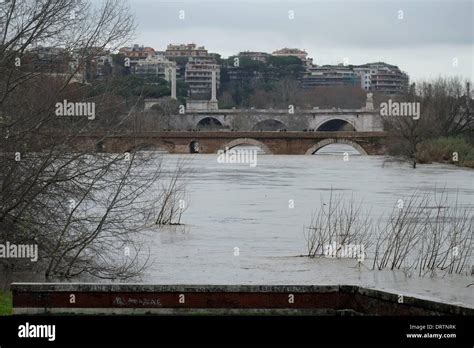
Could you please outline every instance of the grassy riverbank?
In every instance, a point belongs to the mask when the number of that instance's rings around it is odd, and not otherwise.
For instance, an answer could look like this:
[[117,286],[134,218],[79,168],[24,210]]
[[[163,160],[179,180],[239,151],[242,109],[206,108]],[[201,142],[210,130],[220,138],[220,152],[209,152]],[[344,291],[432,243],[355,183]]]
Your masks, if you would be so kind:
[[4,292],[0,291],[0,316],[5,315],[11,315],[12,313],[12,293],[10,292]]
[[416,155],[418,163],[431,163],[436,162],[453,164],[464,167],[474,168],[474,145],[463,137],[459,136],[457,137],[444,137],[425,141],[419,144]]

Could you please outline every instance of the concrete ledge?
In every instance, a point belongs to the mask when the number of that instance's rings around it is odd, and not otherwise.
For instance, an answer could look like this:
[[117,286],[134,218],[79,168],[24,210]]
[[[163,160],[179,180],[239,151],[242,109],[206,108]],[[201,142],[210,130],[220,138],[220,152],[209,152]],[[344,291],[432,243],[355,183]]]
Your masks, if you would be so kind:
[[378,290],[349,285],[327,285],[311,286],[289,285],[178,285],[115,284],[79,283],[13,283],[11,287],[13,294],[13,314],[146,314],[169,315],[191,314],[248,315],[260,314],[267,315],[474,315],[474,308],[439,302]]
[[248,309],[244,310],[240,309],[222,309],[182,308],[178,309],[172,308],[130,308],[126,309],[118,308],[75,308],[73,312],[70,308],[15,308],[14,315],[42,315],[46,314],[55,315],[69,315],[73,314],[78,315],[162,315],[166,316],[187,315],[191,316],[196,315],[246,315],[250,316],[255,315],[277,315],[300,316],[352,316],[363,315],[352,310],[313,309]]
[[[134,292],[138,291],[143,292],[240,292],[274,293],[293,292],[303,293],[324,292],[338,292],[342,286],[336,285],[320,285],[316,286],[296,285],[164,285],[121,283],[104,284],[96,283],[12,283],[11,287],[13,291],[24,292],[70,292],[74,291],[79,292]],[[345,288],[355,290],[357,286],[345,286]]]

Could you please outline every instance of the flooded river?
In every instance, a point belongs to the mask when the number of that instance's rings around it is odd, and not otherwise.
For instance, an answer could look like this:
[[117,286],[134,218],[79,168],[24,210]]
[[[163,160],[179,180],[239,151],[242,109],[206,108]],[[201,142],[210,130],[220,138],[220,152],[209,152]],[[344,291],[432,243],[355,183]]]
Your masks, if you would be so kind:
[[325,154],[311,156],[271,155],[258,155],[257,165],[217,163],[216,155],[165,155],[167,165],[171,166],[185,157],[192,171],[187,177],[186,211],[183,216],[184,227],[171,227],[149,231],[149,246],[152,263],[141,281],[148,283],[180,284],[357,284],[453,302],[462,302],[474,306],[474,286],[466,287],[474,281],[472,276],[451,275],[420,278],[416,276],[410,277],[400,271],[372,271],[370,262],[358,267],[355,259],[308,258],[303,256],[307,251],[304,229],[310,224],[312,214],[319,206],[322,199],[327,200],[331,191],[362,202],[363,208],[375,217],[390,212],[399,199],[407,199],[415,190],[426,192],[443,189],[453,199],[457,198],[461,205],[474,205],[474,171],[449,165],[419,165],[415,171],[407,164],[387,163],[385,158],[376,156],[359,156],[349,149],[335,146],[325,148]]

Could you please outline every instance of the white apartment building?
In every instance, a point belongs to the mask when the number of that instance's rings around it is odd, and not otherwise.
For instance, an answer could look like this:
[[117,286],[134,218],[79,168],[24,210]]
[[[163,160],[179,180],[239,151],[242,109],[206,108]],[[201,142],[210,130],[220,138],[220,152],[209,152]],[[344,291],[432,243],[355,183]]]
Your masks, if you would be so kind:
[[409,78],[407,74],[403,72],[396,66],[380,62],[375,63],[370,63],[358,66],[354,66],[353,70],[360,78],[361,84],[361,88],[368,91],[376,91],[391,95],[403,93],[408,89]]
[[167,60],[163,55],[149,55],[146,59],[137,61],[136,65],[133,66],[132,73],[139,76],[157,76],[163,78],[167,81],[171,81],[172,69],[176,69],[176,63],[172,61]]
[[207,56],[209,57],[190,57],[185,69],[185,81],[188,85],[188,89],[190,96],[197,95],[202,95],[209,94],[212,89],[212,72],[216,70],[217,86],[217,90],[220,85],[220,66],[215,61],[213,57]]

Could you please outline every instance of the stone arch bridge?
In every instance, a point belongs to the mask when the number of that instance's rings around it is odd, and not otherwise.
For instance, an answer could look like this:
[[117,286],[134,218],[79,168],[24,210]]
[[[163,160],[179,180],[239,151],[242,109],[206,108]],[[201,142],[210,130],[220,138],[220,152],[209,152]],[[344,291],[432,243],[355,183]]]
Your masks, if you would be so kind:
[[202,131],[207,130],[228,130],[251,131],[277,131],[281,130],[294,131],[355,131],[359,132],[382,131],[383,127],[382,120],[378,111],[368,107],[357,109],[295,109],[293,113],[285,109],[250,109],[212,110],[188,112],[171,116],[168,124],[170,130],[189,130],[198,129]]
[[203,153],[208,154],[242,145],[249,145],[258,147],[267,154],[289,154],[310,155],[328,144],[339,143],[351,145],[363,155],[370,155],[385,154],[386,132],[294,132],[288,131],[284,132],[262,131],[240,132],[212,131],[190,132],[170,132],[125,133],[105,136],[98,135],[84,135],[77,138],[76,144],[78,148],[101,152],[110,152],[117,153],[138,150],[163,150],[170,153]]

